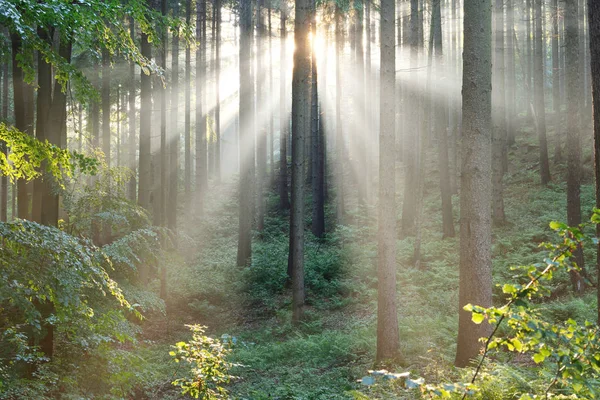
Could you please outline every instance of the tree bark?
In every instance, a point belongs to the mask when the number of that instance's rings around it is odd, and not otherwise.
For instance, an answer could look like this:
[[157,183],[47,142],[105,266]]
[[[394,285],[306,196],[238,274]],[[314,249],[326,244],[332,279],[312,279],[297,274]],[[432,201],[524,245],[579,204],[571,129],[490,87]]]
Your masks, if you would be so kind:
[[[178,113],[179,111],[179,32],[174,32],[172,40],[172,54],[171,77],[171,106],[170,135],[167,146],[169,151],[168,158],[168,206],[166,207],[167,227],[175,232],[177,228],[178,183],[179,171],[179,159],[180,137]],[[173,2],[173,14],[175,18],[179,18],[179,2]]]
[[199,213],[203,213],[205,193],[207,189],[208,183],[207,156],[207,142],[206,133],[207,117],[204,110],[206,93],[205,92],[206,58],[206,0],[200,0],[196,2],[196,39],[199,43],[196,52],[196,88],[195,139],[196,174],[195,181],[195,196]]
[[[190,44],[186,44],[185,49],[185,75],[184,80],[185,90],[184,143],[184,179],[185,207],[188,211],[191,192],[191,170],[192,166],[191,151],[191,48]],[[191,21],[192,5],[192,0],[186,0],[185,16],[186,24],[190,25]]]
[[240,168],[239,191],[239,230],[237,260],[238,266],[248,266],[251,260],[251,235],[253,212],[254,208],[253,199],[254,163],[254,117],[251,103],[254,97],[254,91],[253,86],[254,82],[251,71],[251,51],[253,44],[252,7],[251,0],[240,0],[240,7],[239,69],[240,79],[239,113],[240,121]]
[[[325,231],[323,177],[324,173],[323,162],[323,137],[324,133],[322,129],[319,100],[318,89],[317,56],[313,50],[311,60],[312,75],[311,86],[311,159],[311,170],[312,176],[311,180],[312,198],[312,220],[311,229],[313,234],[318,238],[322,238]],[[316,12],[313,12],[311,24],[312,34],[313,38],[317,37],[317,29]],[[316,8],[316,4],[313,0],[313,7]]]
[[[579,58],[579,34],[578,11],[578,0],[565,0],[565,41],[566,63],[567,121],[567,221],[570,226],[578,226],[581,222],[581,207],[580,192],[581,170],[580,101],[581,96]],[[577,271],[571,271],[571,281],[574,292],[578,293],[583,290],[583,282]],[[580,246],[575,253],[575,262],[580,268],[584,267],[582,250]]]
[[305,291],[304,284],[304,186],[305,140],[310,134],[311,123],[310,118],[311,59],[311,47],[309,38],[311,19],[314,8],[311,0],[295,0],[295,26],[294,35],[295,47],[292,86],[292,171],[290,235],[291,241],[292,303],[292,323],[298,323],[304,316]]
[[342,128],[341,103],[342,101],[342,75],[341,68],[344,35],[343,30],[342,12],[340,5],[336,4],[335,9],[335,25],[336,47],[335,51],[336,67],[336,138],[335,142],[336,154],[336,201],[337,224],[344,224],[345,205],[344,196],[344,146],[345,146]]
[[395,135],[395,37],[394,33],[395,11],[394,0],[382,0],[380,14],[381,18],[380,29],[380,37],[381,45],[380,62],[381,68],[380,73],[381,87],[380,96],[379,185],[378,259],[378,273],[377,344],[376,359],[377,363],[389,359],[398,359],[400,355],[399,348],[399,334],[397,310],[396,265],[396,211],[395,194],[396,188],[395,179]]
[[[135,203],[137,200],[137,181],[136,176],[137,174],[136,145],[136,90],[135,67],[135,63],[131,62],[129,72],[129,88],[128,101],[129,105],[128,122],[128,127],[129,131],[128,136],[128,147],[129,163],[128,167],[132,169],[132,175],[128,183],[129,199]],[[130,18],[130,35],[133,39],[135,36],[135,24],[133,18]]]
[[542,0],[535,0],[535,37],[534,82],[535,114],[536,126],[539,143],[539,151],[540,173],[541,184],[545,186],[550,182],[551,178],[549,165],[548,150],[546,132],[546,120],[545,103],[544,86],[545,64],[544,60],[545,56],[545,50],[542,25],[542,20],[543,16],[542,9]]
[[461,155],[462,161],[460,209],[461,216],[460,239],[459,327],[455,366],[462,367],[468,365],[479,353],[481,346],[479,338],[489,335],[490,327],[487,323],[477,325],[472,322],[470,313],[462,309],[467,303],[487,307],[492,305],[491,246],[491,221],[490,210],[492,190],[491,185],[491,86],[492,82],[491,47],[492,34],[491,27],[491,8],[488,0],[464,0],[464,33],[462,101],[462,120],[463,130]]
[[[151,130],[152,118],[152,109],[153,105],[152,98],[151,78],[150,74],[142,69],[140,75],[140,115],[139,148],[139,169],[138,204],[149,211],[150,203],[150,197],[152,181],[151,158],[151,154],[152,134]],[[150,60],[152,57],[152,48],[148,40],[148,36],[142,32],[141,35],[141,54]]]
[[[588,12],[590,59],[592,91],[594,142],[595,168],[595,186],[596,208],[600,208],[600,3],[594,0],[588,0]],[[598,304],[597,311],[598,323],[600,326],[600,242],[597,246],[597,258],[596,262],[597,274],[597,292]],[[600,238],[600,224],[596,224],[596,235]]]
[[288,123],[286,104],[287,101],[285,84],[286,80],[286,65],[287,61],[286,50],[286,39],[287,33],[286,29],[287,11],[285,3],[281,3],[281,18],[280,22],[281,26],[280,69],[280,90],[279,107],[280,135],[279,139],[280,143],[279,183],[278,185],[279,193],[279,206],[280,210],[286,210],[290,208],[288,193],[287,149]]
[[504,41],[504,19],[503,14],[504,0],[495,0],[495,22],[494,24],[495,30],[494,34],[495,42],[493,78],[494,79],[492,103],[494,110],[493,114],[492,149],[492,196],[493,202],[492,206],[493,218],[493,222],[497,225],[503,225],[506,221],[503,197],[503,179],[504,175],[503,156],[505,144],[506,128],[505,101]]

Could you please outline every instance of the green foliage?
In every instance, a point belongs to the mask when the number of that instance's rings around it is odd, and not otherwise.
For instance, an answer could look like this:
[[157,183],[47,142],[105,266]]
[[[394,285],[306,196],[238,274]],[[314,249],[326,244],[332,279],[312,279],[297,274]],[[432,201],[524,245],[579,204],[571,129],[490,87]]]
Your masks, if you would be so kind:
[[188,325],[192,333],[192,339],[188,342],[179,342],[172,346],[174,350],[169,353],[177,363],[185,363],[186,368],[190,368],[186,377],[175,379],[172,384],[181,388],[184,395],[207,400],[227,398],[227,391],[224,386],[234,378],[229,371],[235,365],[225,359],[230,352],[231,342],[222,342],[204,335],[205,327],[198,325]]
[[13,182],[17,179],[31,180],[42,175],[42,163],[46,164],[45,169],[62,187],[66,177],[72,177],[77,167],[84,174],[95,174],[97,169],[97,163],[95,159],[87,157],[79,153],[70,151],[51,144],[47,140],[43,142],[4,123],[0,123],[0,142],[4,142],[9,151],[8,156],[0,151],[0,173],[10,178]]

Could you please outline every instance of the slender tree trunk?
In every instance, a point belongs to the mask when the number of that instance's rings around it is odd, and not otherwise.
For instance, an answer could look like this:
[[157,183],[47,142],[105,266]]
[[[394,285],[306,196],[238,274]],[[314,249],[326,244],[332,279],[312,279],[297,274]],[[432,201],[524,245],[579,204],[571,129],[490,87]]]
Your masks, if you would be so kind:
[[395,164],[395,39],[394,31],[395,9],[394,0],[381,0],[381,9],[380,38],[381,44],[380,63],[381,67],[380,74],[381,85],[380,100],[379,181],[379,213],[378,236],[378,300],[377,323],[377,342],[376,361],[380,362],[387,359],[396,359],[400,357],[399,348],[399,333],[397,311],[396,265],[396,204],[395,199],[396,181],[394,164]]
[[110,91],[111,76],[110,69],[110,55],[107,49],[103,49],[102,54],[102,80],[101,91],[102,113],[102,149],[105,157],[105,161],[108,168],[111,167],[111,132],[110,122],[111,114]]
[[335,11],[335,25],[336,47],[335,53],[336,63],[336,136],[335,144],[336,148],[336,195],[337,203],[336,208],[338,224],[343,224],[345,211],[344,198],[344,146],[345,146],[342,127],[341,105],[342,99],[342,86],[341,60],[343,49],[343,43],[344,37],[343,30],[342,11],[339,5],[336,4]]
[[[158,215],[154,214],[155,225],[162,226],[167,226],[166,206],[168,183],[168,148],[166,128],[167,122],[167,113],[168,101],[166,88],[159,82],[160,112],[160,185],[158,185],[158,194],[155,191],[154,200],[159,201],[158,208]],[[162,69],[166,71],[167,57],[168,31],[166,27],[162,33],[162,41],[160,44],[160,65]],[[167,279],[166,268],[167,262],[160,267],[160,298],[167,301]],[[161,0],[161,13],[164,18],[167,14],[167,0]]]
[[506,0],[506,86],[506,121],[507,125],[506,146],[512,146],[515,142],[515,138],[516,100],[516,80],[515,59],[514,36],[514,0]]
[[285,210],[290,208],[288,193],[287,150],[288,122],[286,104],[286,92],[285,88],[286,76],[286,64],[287,60],[286,53],[286,39],[287,33],[286,29],[287,13],[285,3],[281,3],[281,18],[280,22],[281,26],[280,69],[280,95],[279,110],[280,116],[280,155],[279,178],[279,206],[280,210]]
[[214,3],[215,10],[214,14],[215,18],[215,80],[215,102],[216,100],[214,117],[215,131],[215,145],[214,147],[215,179],[218,184],[221,179],[221,132],[220,87],[221,53],[221,0],[215,0]]
[[[364,83],[365,93],[365,97],[364,101],[365,105],[365,126],[373,127],[373,109],[372,104],[373,100],[372,83],[371,41],[371,0],[365,0],[365,74]],[[371,176],[373,168],[371,160],[372,148],[374,140],[373,135],[369,133],[369,130],[365,130],[366,139],[365,146],[366,162],[364,166],[366,178],[366,188],[367,204],[372,204],[372,187],[373,183]]]
[[[186,43],[185,52],[185,76],[184,80],[185,90],[185,101],[184,144],[184,181],[185,207],[188,210],[191,193],[191,170],[192,166],[191,153],[191,46]],[[185,19],[188,26],[191,22],[192,4],[192,0],[186,0]]]
[[[565,0],[565,35],[566,71],[567,113],[567,221],[570,226],[578,226],[581,222],[581,204],[580,197],[581,163],[580,116],[580,106],[581,90],[580,86],[579,47],[578,0]],[[577,271],[571,271],[571,280],[574,292],[580,293],[583,289],[583,283]],[[575,254],[575,262],[580,268],[584,268],[582,248],[578,248]]]
[[[20,36],[16,34],[11,34],[12,53],[13,89],[14,103],[15,127],[21,131],[33,136],[33,120],[34,116],[33,109],[33,87],[24,81],[24,73],[18,62],[18,55],[28,50],[23,49]],[[16,184],[17,194],[17,217],[23,219],[31,219],[30,209],[30,201],[28,193],[28,187],[25,180],[19,179]]]
[[[152,132],[151,133],[152,115],[152,99],[151,76],[142,69],[140,75],[141,86],[140,89],[140,115],[139,148],[139,169],[138,204],[149,211],[150,203],[150,197],[152,181],[151,156]],[[152,49],[146,34],[141,32],[141,54],[150,60],[152,56]]]
[[311,51],[309,35],[310,31],[311,16],[314,11],[314,3],[310,0],[295,0],[295,24],[294,37],[296,48],[294,55],[294,62],[292,86],[292,170],[290,235],[292,246],[290,246],[292,266],[292,322],[297,323],[303,318],[305,297],[304,278],[304,182],[305,140],[310,134],[310,98],[311,76]]
[[491,185],[491,133],[492,129],[491,112],[491,86],[492,82],[491,47],[492,36],[491,23],[492,17],[491,8],[488,0],[464,0],[464,47],[463,54],[462,115],[463,121],[461,187],[460,211],[461,215],[460,240],[459,326],[455,366],[462,367],[468,365],[479,353],[481,346],[479,338],[487,336],[491,327],[485,323],[477,325],[472,322],[471,313],[462,309],[467,303],[487,307],[492,305],[491,246],[491,225],[490,210],[492,190]]
[[531,107],[533,103],[532,91],[533,87],[532,83],[533,79],[533,53],[532,49],[533,45],[532,36],[532,29],[531,29],[533,18],[532,7],[531,5],[533,0],[526,0],[525,5],[526,41],[525,39],[526,52],[525,56],[526,60],[526,73],[525,75],[526,83],[524,87],[526,99],[526,110],[529,122],[532,118]]
[[[131,62],[129,72],[129,88],[128,101],[129,105],[128,122],[128,127],[129,131],[128,136],[128,143],[129,167],[133,171],[128,185],[129,197],[131,201],[136,202],[137,200],[137,181],[136,177],[137,173],[136,146],[136,91],[135,66],[135,63]],[[135,24],[133,18],[130,18],[130,35],[133,39],[135,36]]]
[[266,177],[267,157],[266,107],[262,106],[267,102],[265,94],[265,83],[263,71],[265,67],[264,62],[264,56],[265,28],[262,16],[262,0],[257,0],[257,16],[256,27],[257,31],[256,62],[256,75],[255,73],[257,95],[256,99],[257,107],[257,133],[256,142],[257,150],[256,154],[257,182],[257,230],[262,233],[264,229],[265,209],[265,196],[264,196]]
[[[8,118],[9,84],[8,73],[9,75],[9,66],[7,60],[2,67],[2,111],[1,116],[2,120],[6,122]],[[8,177],[3,175],[0,179],[0,221],[7,221],[8,195]],[[5,144],[0,145],[0,149],[7,157],[8,153]]]
[[[273,188],[275,183],[274,144],[274,114],[273,110],[269,110],[269,124],[268,128],[269,146],[269,161],[270,163],[269,188]],[[269,63],[268,70],[269,88],[268,92],[272,94],[274,93],[273,80],[273,60],[272,37],[272,5],[270,0],[268,2],[268,29],[267,33],[268,37],[268,52],[269,56],[268,63]]]
[[205,92],[206,58],[206,0],[198,0],[196,4],[196,40],[200,43],[196,52],[196,108],[195,119],[196,123],[195,132],[196,136],[195,141],[196,172],[195,183],[195,197],[198,203],[198,209],[201,214],[204,208],[204,199],[208,184],[207,155],[207,145],[206,130],[207,124],[206,119],[207,117],[204,110],[206,93]]
[[[168,206],[166,207],[167,215],[167,227],[175,232],[177,228],[178,183],[179,171],[179,159],[180,137],[178,113],[179,111],[179,32],[174,32],[172,40],[172,54],[171,77],[171,104],[170,135],[167,146],[169,151],[168,162]],[[173,2],[173,16],[179,18],[179,2]]]
[[[323,136],[320,111],[318,89],[317,55],[313,50],[311,60],[312,75],[311,80],[311,153],[311,170],[312,176],[311,180],[312,198],[312,220],[311,229],[313,234],[318,238],[322,238],[325,230],[324,209],[323,177],[324,173],[323,166]],[[312,38],[317,37],[317,29],[316,12],[313,11],[311,26],[312,32]],[[316,4],[313,0],[313,7],[316,8]]]
[[240,77],[239,113],[240,121],[240,168],[239,191],[239,230],[237,260],[238,266],[248,266],[251,260],[251,235],[253,212],[254,208],[253,199],[254,165],[255,161],[254,154],[254,117],[251,103],[254,97],[253,80],[251,69],[251,51],[253,44],[252,5],[250,0],[241,0],[240,5],[239,71]]
[[[595,184],[596,208],[600,208],[600,3],[594,0],[588,0],[588,14],[590,53],[591,77],[592,84],[593,114],[594,143],[595,165]],[[597,266],[598,322],[600,326],[600,242],[597,246]],[[600,224],[596,224],[596,235],[600,237]]]
[[534,76],[535,116],[536,126],[539,142],[539,146],[540,176],[542,185],[547,185],[551,180],[549,164],[546,130],[545,95],[544,96],[545,54],[545,50],[542,25],[542,20],[543,16],[542,9],[542,0],[535,0],[535,43]]
[[492,206],[493,218],[493,222],[497,225],[501,225],[506,222],[503,197],[503,179],[504,175],[503,160],[503,155],[505,143],[506,129],[505,102],[504,49],[504,19],[503,14],[504,0],[495,0],[495,21],[494,25],[495,29],[494,35],[495,41],[493,80],[494,80],[493,89],[494,94],[492,102],[494,109],[493,115],[492,156],[492,181],[493,191],[492,196],[493,202]]
[[560,88],[561,76],[559,42],[559,9],[558,0],[552,0],[552,64],[553,62],[552,75],[553,80],[552,87],[554,120],[553,124],[554,128],[555,145],[554,162],[556,164],[562,161],[562,148],[561,144],[562,130],[562,117],[561,92]]

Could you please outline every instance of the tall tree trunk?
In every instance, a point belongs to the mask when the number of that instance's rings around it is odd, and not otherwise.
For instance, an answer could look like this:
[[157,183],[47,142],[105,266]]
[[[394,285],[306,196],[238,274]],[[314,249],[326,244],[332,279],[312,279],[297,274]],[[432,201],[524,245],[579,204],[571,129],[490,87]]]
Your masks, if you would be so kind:
[[558,0],[552,0],[552,72],[553,81],[552,85],[553,105],[554,119],[553,123],[554,127],[555,146],[554,159],[555,164],[560,162],[562,158],[562,149],[561,145],[562,129],[562,121],[560,83],[561,77],[559,43],[559,19]]
[[[311,170],[312,176],[311,180],[312,198],[312,220],[311,229],[313,234],[318,238],[322,238],[325,230],[324,209],[323,175],[324,175],[323,160],[323,134],[320,111],[318,89],[317,54],[313,50],[311,60],[312,75],[311,78],[311,137]],[[313,12],[311,26],[313,38],[317,37],[317,29],[316,12]],[[313,7],[316,8],[316,4],[313,0]]]
[[491,133],[492,127],[491,114],[491,86],[492,82],[491,45],[492,36],[491,23],[492,17],[491,8],[488,0],[464,0],[464,27],[462,103],[463,132],[462,141],[462,164],[460,210],[460,272],[459,295],[459,328],[455,366],[462,367],[468,365],[479,353],[481,346],[479,338],[489,335],[490,326],[485,323],[477,325],[473,323],[470,313],[462,309],[467,303],[488,307],[492,305],[491,244],[491,221],[490,210],[492,190],[491,185]]
[[221,112],[220,107],[220,81],[221,59],[221,0],[214,0],[214,4],[215,10],[214,14],[215,18],[215,96],[215,111],[214,115],[215,133],[214,159],[215,167],[214,173],[216,182],[219,183],[221,179],[221,120],[220,116]]
[[[33,109],[33,87],[25,82],[24,77],[24,73],[18,62],[18,55],[28,50],[22,48],[22,42],[20,36],[16,34],[11,34],[12,54],[13,87],[15,127],[21,131],[33,136],[33,120],[34,116]],[[30,209],[30,201],[28,193],[28,187],[25,180],[19,179],[16,184],[18,196],[17,200],[18,218],[25,219],[31,219]]]
[[336,195],[337,203],[336,207],[337,219],[337,224],[343,224],[345,211],[344,190],[344,146],[345,146],[342,127],[341,105],[342,99],[342,75],[341,68],[344,35],[343,30],[342,12],[340,5],[336,4],[335,9],[335,25],[336,47],[335,51],[336,65],[336,138],[335,142],[336,150]]
[[396,265],[396,206],[395,199],[396,181],[394,164],[395,164],[395,39],[394,31],[395,13],[394,0],[382,0],[380,14],[381,18],[380,29],[380,38],[381,44],[380,63],[381,67],[380,74],[381,85],[380,100],[379,181],[378,266],[377,345],[376,358],[377,362],[389,359],[396,359],[400,356],[399,349],[399,333],[397,311]]
[[[580,186],[581,176],[581,150],[580,127],[580,105],[581,90],[580,86],[579,49],[578,0],[565,0],[565,36],[566,70],[567,114],[567,221],[570,226],[578,226],[581,222]],[[577,271],[571,271],[571,280],[574,292],[579,292],[583,291],[583,283]],[[583,269],[583,253],[580,246],[575,254],[575,263]]]
[[503,160],[503,155],[505,143],[506,129],[505,100],[504,51],[504,19],[503,15],[504,0],[495,0],[495,21],[494,25],[495,29],[494,34],[495,42],[493,80],[494,80],[493,89],[494,94],[492,102],[494,110],[492,119],[493,123],[492,142],[492,181],[493,191],[492,196],[493,202],[492,206],[493,218],[494,224],[501,225],[506,222],[503,197],[503,179],[504,175]]
[[[185,76],[184,80],[185,90],[185,101],[184,144],[184,182],[185,204],[185,209],[189,208],[189,202],[191,194],[191,170],[192,166],[191,157],[191,47],[189,43],[185,47]],[[191,24],[192,0],[186,0],[185,19],[187,25]]]
[[198,203],[198,209],[201,214],[204,207],[205,192],[208,186],[207,155],[207,139],[206,137],[207,117],[204,110],[206,93],[205,92],[206,58],[206,0],[198,0],[196,4],[196,40],[200,43],[196,52],[196,95],[195,132],[196,136],[195,141],[196,172],[195,183],[195,197]]
[[111,114],[110,91],[111,76],[110,69],[110,55],[107,49],[102,49],[102,80],[101,91],[102,113],[102,149],[105,157],[105,161],[108,168],[111,168],[111,129],[110,124]]
[[287,33],[286,29],[287,11],[285,3],[281,3],[281,29],[280,66],[280,92],[279,105],[280,137],[280,155],[279,178],[279,206],[280,210],[285,210],[290,208],[288,193],[287,148],[288,122],[286,104],[287,102],[285,86],[286,78],[286,64],[287,60],[286,53],[286,39]]
[[[8,73],[9,75],[9,66],[7,60],[2,66],[2,105],[1,116],[2,120],[6,122],[8,118],[9,84]],[[8,195],[8,177],[3,175],[0,179],[0,221],[7,221]],[[0,149],[6,156],[8,155],[6,145],[0,145]]]
[[251,260],[251,234],[254,206],[253,198],[254,166],[255,162],[254,151],[254,119],[252,105],[254,96],[253,79],[251,69],[251,52],[253,44],[252,5],[250,0],[240,0],[239,74],[240,78],[239,112],[240,124],[240,168],[239,191],[239,230],[237,260],[238,266],[248,266]]
[[[179,171],[179,159],[180,137],[178,114],[179,110],[179,32],[174,32],[172,40],[171,91],[171,105],[170,136],[168,140],[169,157],[168,158],[168,206],[166,207],[167,217],[167,227],[175,232],[177,228],[178,183]],[[173,2],[173,17],[179,18],[179,2]]]
[[507,124],[506,129],[507,133],[506,138],[506,146],[512,146],[515,141],[515,120],[517,115],[516,110],[516,80],[515,59],[514,36],[514,0],[506,0],[506,86],[506,118]]
[[[268,51],[269,57],[268,61],[269,65],[268,70],[269,87],[268,92],[273,95],[273,63],[272,34],[272,5],[270,0],[268,0],[268,25],[267,29],[268,41]],[[269,124],[268,128],[269,146],[270,173],[269,178],[269,187],[273,189],[275,182],[274,144],[274,113],[272,109],[269,112]]]
[[544,86],[545,64],[544,60],[545,56],[545,50],[542,25],[542,20],[543,16],[542,9],[542,0],[535,0],[535,43],[534,76],[535,116],[536,126],[539,142],[539,146],[540,176],[542,185],[547,185],[551,180],[549,165],[548,150],[546,134],[546,122],[545,103]]
[[[365,48],[365,75],[364,79],[365,97],[364,101],[365,107],[364,113],[365,117],[365,126],[373,127],[373,110],[372,73],[371,50],[371,0],[365,0]],[[367,204],[372,204],[372,188],[373,182],[371,178],[372,170],[371,154],[373,154],[372,146],[375,138],[365,130],[364,135],[368,135],[366,138],[365,146],[366,162],[364,166],[366,178],[366,190]]]
[[[158,207],[158,215],[154,215],[155,226],[166,226],[166,206],[168,183],[168,155],[169,149],[166,132],[168,99],[166,89],[162,83],[159,83],[160,111],[160,185],[158,185],[158,193],[154,193],[154,200],[159,202]],[[167,57],[168,31],[164,28],[162,35],[160,46],[160,60],[159,64],[164,71],[166,71]],[[167,279],[166,268],[167,262],[160,267],[160,298],[167,301]],[[167,0],[161,0],[160,3],[162,17],[167,16]]]
[[264,21],[262,16],[263,6],[262,0],[257,0],[257,13],[256,28],[257,32],[256,59],[256,71],[255,75],[257,95],[256,98],[257,108],[257,119],[256,123],[257,127],[256,145],[257,193],[257,230],[262,233],[264,229],[265,209],[265,198],[264,194],[266,178],[267,156],[266,107],[262,105],[267,102],[265,92],[264,67],[265,69],[264,56],[265,28]]
[[[420,131],[420,102],[419,97],[421,93],[418,94],[410,106],[409,128],[407,134],[407,144],[405,148],[406,153],[405,158],[405,183],[402,208],[402,231],[404,235],[409,235],[414,231],[417,202],[417,190],[415,190],[418,180],[417,176],[418,172],[417,159],[414,149],[416,149]],[[420,35],[419,32],[420,21],[419,14],[419,0],[411,0],[410,29],[410,67],[412,71],[417,68]]]
[[311,54],[310,39],[309,39],[311,16],[314,11],[313,2],[309,0],[296,0],[295,7],[295,24],[294,37],[296,48],[294,55],[294,61],[292,87],[292,170],[290,227],[292,276],[292,322],[297,323],[303,318],[305,297],[304,278],[304,160],[305,138],[309,136],[311,127],[310,116]]
[[[452,205],[448,148],[448,142],[447,115],[448,111],[446,107],[447,102],[435,99],[433,111],[434,127],[434,131],[438,136],[438,161],[440,180],[440,188],[442,208],[442,228],[443,238],[451,237],[455,237],[455,232],[452,209]],[[443,80],[446,72],[443,62],[441,11],[441,0],[434,0],[432,4],[432,22],[433,26],[435,54],[436,64],[440,66],[442,77]]]
[[525,77],[526,81],[524,87],[526,99],[526,110],[529,122],[532,118],[531,107],[533,103],[532,91],[533,85],[532,86],[533,78],[533,53],[532,49],[533,45],[532,36],[532,23],[533,19],[532,6],[532,0],[525,0],[525,13],[526,35],[525,45],[526,71]]
[[[588,14],[590,53],[591,77],[592,84],[593,114],[594,144],[595,166],[595,184],[596,208],[600,208],[600,3],[594,0],[588,0]],[[597,274],[598,323],[600,326],[600,242],[597,246],[597,258],[596,262]],[[600,237],[600,224],[596,224],[596,236]]]
[[[132,175],[128,183],[129,199],[135,203],[137,200],[137,182],[136,177],[137,173],[136,146],[136,90],[135,65],[132,61],[130,64],[129,77],[129,90],[128,101],[129,105],[128,126],[129,131],[128,136],[128,142],[129,166],[132,170]],[[130,18],[130,35],[133,39],[135,36],[135,24],[133,18]]]
[[[151,155],[152,133],[151,129],[152,119],[152,99],[151,76],[142,69],[140,75],[140,115],[139,148],[139,169],[138,204],[149,211],[150,203],[150,197],[152,181]],[[148,40],[147,34],[141,32],[141,54],[150,60],[152,56],[152,48]]]

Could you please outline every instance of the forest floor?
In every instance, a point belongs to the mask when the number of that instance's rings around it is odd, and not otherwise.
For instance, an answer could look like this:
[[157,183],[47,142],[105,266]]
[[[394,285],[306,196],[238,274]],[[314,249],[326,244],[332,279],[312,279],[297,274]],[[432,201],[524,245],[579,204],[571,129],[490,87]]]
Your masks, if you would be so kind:
[[[237,236],[237,215],[235,183],[212,194],[204,219],[190,221],[185,228],[189,234],[186,261],[168,271],[172,301],[168,306],[168,316],[151,316],[144,324],[144,343],[137,352],[153,366],[145,392],[148,398],[179,398],[178,389],[169,384],[179,371],[168,355],[171,344],[191,337],[184,325],[196,323],[208,326],[208,333],[218,337],[225,333],[236,337],[237,343],[232,353],[232,361],[240,365],[232,371],[237,378],[228,388],[231,397],[239,399],[411,399],[419,396],[390,385],[364,387],[359,381],[373,366],[376,342],[376,222],[374,209],[367,213],[347,210],[352,223],[338,228],[320,242],[308,234],[306,247],[307,319],[298,328],[291,325],[291,293],[285,288],[287,259],[287,216],[278,214],[275,197],[270,197],[265,232],[254,240],[252,267],[244,269],[235,268]],[[438,175],[429,172],[425,188],[422,254],[423,262],[418,270],[412,264],[414,237],[398,239],[398,297],[401,349],[405,364],[389,367],[395,372],[410,371],[413,376],[424,377],[427,382],[444,382],[468,377],[471,371],[459,371],[452,367],[456,341],[458,290],[458,238],[442,239]],[[553,182],[547,187],[539,186],[537,146],[532,134],[519,140],[510,152],[510,167],[505,179],[505,209],[508,223],[493,230],[493,264],[495,285],[510,281],[513,273],[509,267],[539,262],[543,256],[538,244],[555,239],[548,223],[553,220],[566,221],[565,168],[564,164],[553,165]],[[544,310],[558,320],[595,318],[595,294],[591,290],[579,298],[569,294],[568,277],[559,277]],[[490,388],[489,399],[511,398],[508,391],[537,384],[536,372],[519,362],[503,362],[495,368],[505,384]],[[590,156],[586,150],[582,204],[584,220],[589,219],[594,202]],[[494,288],[495,301],[500,304],[503,300],[502,290]],[[429,171],[434,171],[435,149],[431,149]],[[458,197],[454,196],[454,218],[458,222]],[[586,255],[589,265],[594,265],[592,252]]]

